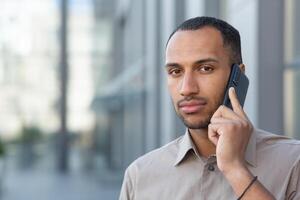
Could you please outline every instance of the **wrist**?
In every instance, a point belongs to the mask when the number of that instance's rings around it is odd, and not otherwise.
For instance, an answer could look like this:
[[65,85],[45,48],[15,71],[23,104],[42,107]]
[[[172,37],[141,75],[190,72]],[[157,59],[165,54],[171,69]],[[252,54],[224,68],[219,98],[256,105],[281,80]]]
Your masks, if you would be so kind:
[[231,186],[238,199],[244,198],[244,195],[246,195],[248,200],[249,199],[268,199],[272,200],[275,199],[271,193],[260,183],[250,171],[247,167],[246,163],[244,162],[240,162],[232,163],[232,161],[230,165],[223,165],[221,170],[220,168],[220,170],[223,174],[225,178]]
[[248,171],[248,167],[247,169],[245,161],[233,161],[235,162],[225,163],[221,163],[223,162],[218,163],[219,170],[226,176],[227,175],[229,175],[233,173],[235,174],[235,173],[239,172],[243,173],[244,171]]
[[241,163],[229,166],[222,171],[222,172],[224,176],[228,182],[232,187],[236,195],[239,196],[243,193],[244,189],[248,186],[251,181],[253,180],[254,176],[248,169],[245,164]]
[[247,167],[245,162],[237,162],[229,165],[223,166],[220,170],[228,181],[231,182],[235,182],[233,181],[238,180],[242,178],[251,179],[253,178],[253,176]]

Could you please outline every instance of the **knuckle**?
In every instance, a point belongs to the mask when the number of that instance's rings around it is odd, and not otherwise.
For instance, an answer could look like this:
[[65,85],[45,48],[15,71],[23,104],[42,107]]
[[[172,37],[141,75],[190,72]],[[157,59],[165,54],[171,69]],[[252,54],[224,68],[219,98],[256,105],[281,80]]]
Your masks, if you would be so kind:
[[248,127],[251,132],[255,129],[254,128],[252,124],[250,123],[248,123]]
[[252,127],[251,126],[251,124],[248,120],[244,120],[244,122],[243,122],[245,127],[248,128]]
[[224,128],[225,132],[232,132],[236,129],[235,124],[227,124],[223,126],[225,127]]
[[234,121],[234,122],[232,126],[234,129],[239,129],[243,127],[243,122],[238,120]]
[[248,128],[249,125],[247,121],[243,120],[242,120],[240,124],[241,124],[241,127]]
[[220,105],[219,109],[223,111],[225,108],[225,106],[224,105]]
[[251,131],[253,130],[253,127],[250,121],[246,120],[242,120],[241,123],[241,128]]

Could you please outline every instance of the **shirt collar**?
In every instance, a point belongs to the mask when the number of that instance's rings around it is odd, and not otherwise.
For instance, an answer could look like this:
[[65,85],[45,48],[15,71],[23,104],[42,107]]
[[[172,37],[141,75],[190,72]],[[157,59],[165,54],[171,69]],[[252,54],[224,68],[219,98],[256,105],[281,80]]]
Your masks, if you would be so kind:
[[178,149],[177,158],[174,164],[174,166],[178,165],[184,158],[189,150],[193,149],[195,153],[197,152],[193,142],[189,133],[188,129],[186,129],[186,131],[183,137],[179,140],[179,144]]
[[[176,166],[183,160],[186,155],[188,151],[192,149],[197,155],[197,153],[196,149],[189,132],[187,128],[186,131],[184,135],[179,141],[178,151],[176,160],[174,164],[174,166]],[[251,135],[249,140],[245,155],[245,159],[247,162],[249,164],[255,167],[256,167],[256,131],[254,130]]]

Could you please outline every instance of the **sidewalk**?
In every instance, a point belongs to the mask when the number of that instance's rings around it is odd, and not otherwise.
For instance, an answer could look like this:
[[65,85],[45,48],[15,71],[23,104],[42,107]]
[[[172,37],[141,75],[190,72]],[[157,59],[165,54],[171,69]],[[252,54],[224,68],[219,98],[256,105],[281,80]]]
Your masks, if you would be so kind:
[[6,175],[4,183],[3,194],[1,199],[6,200],[76,200],[97,200],[101,199],[106,200],[113,200],[118,199],[119,189],[120,185],[108,185],[102,184],[96,180],[92,177],[85,176],[78,174],[60,175],[53,172],[33,171],[34,170],[19,172],[10,170]]
[[121,183],[116,182],[102,181],[97,175],[90,173],[84,173],[79,170],[73,170],[66,174],[60,174],[50,168],[39,167],[31,169],[23,170],[18,169],[15,165],[8,161],[6,168],[3,185],[2,195],[0,195],[0,200],[117,200],[120,191]]

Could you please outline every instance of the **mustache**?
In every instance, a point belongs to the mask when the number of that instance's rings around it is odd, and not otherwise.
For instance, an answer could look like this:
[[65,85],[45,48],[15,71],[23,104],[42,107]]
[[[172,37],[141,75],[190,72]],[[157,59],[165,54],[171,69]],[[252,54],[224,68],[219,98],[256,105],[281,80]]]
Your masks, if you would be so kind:
[[181,104],[187,102],[194,101],[203,102],[207,103],[208,102],[206,98],[202,97],[190,96],[186,96],[188,97],[185,97],[177,102],[177,106],[180,107]]

